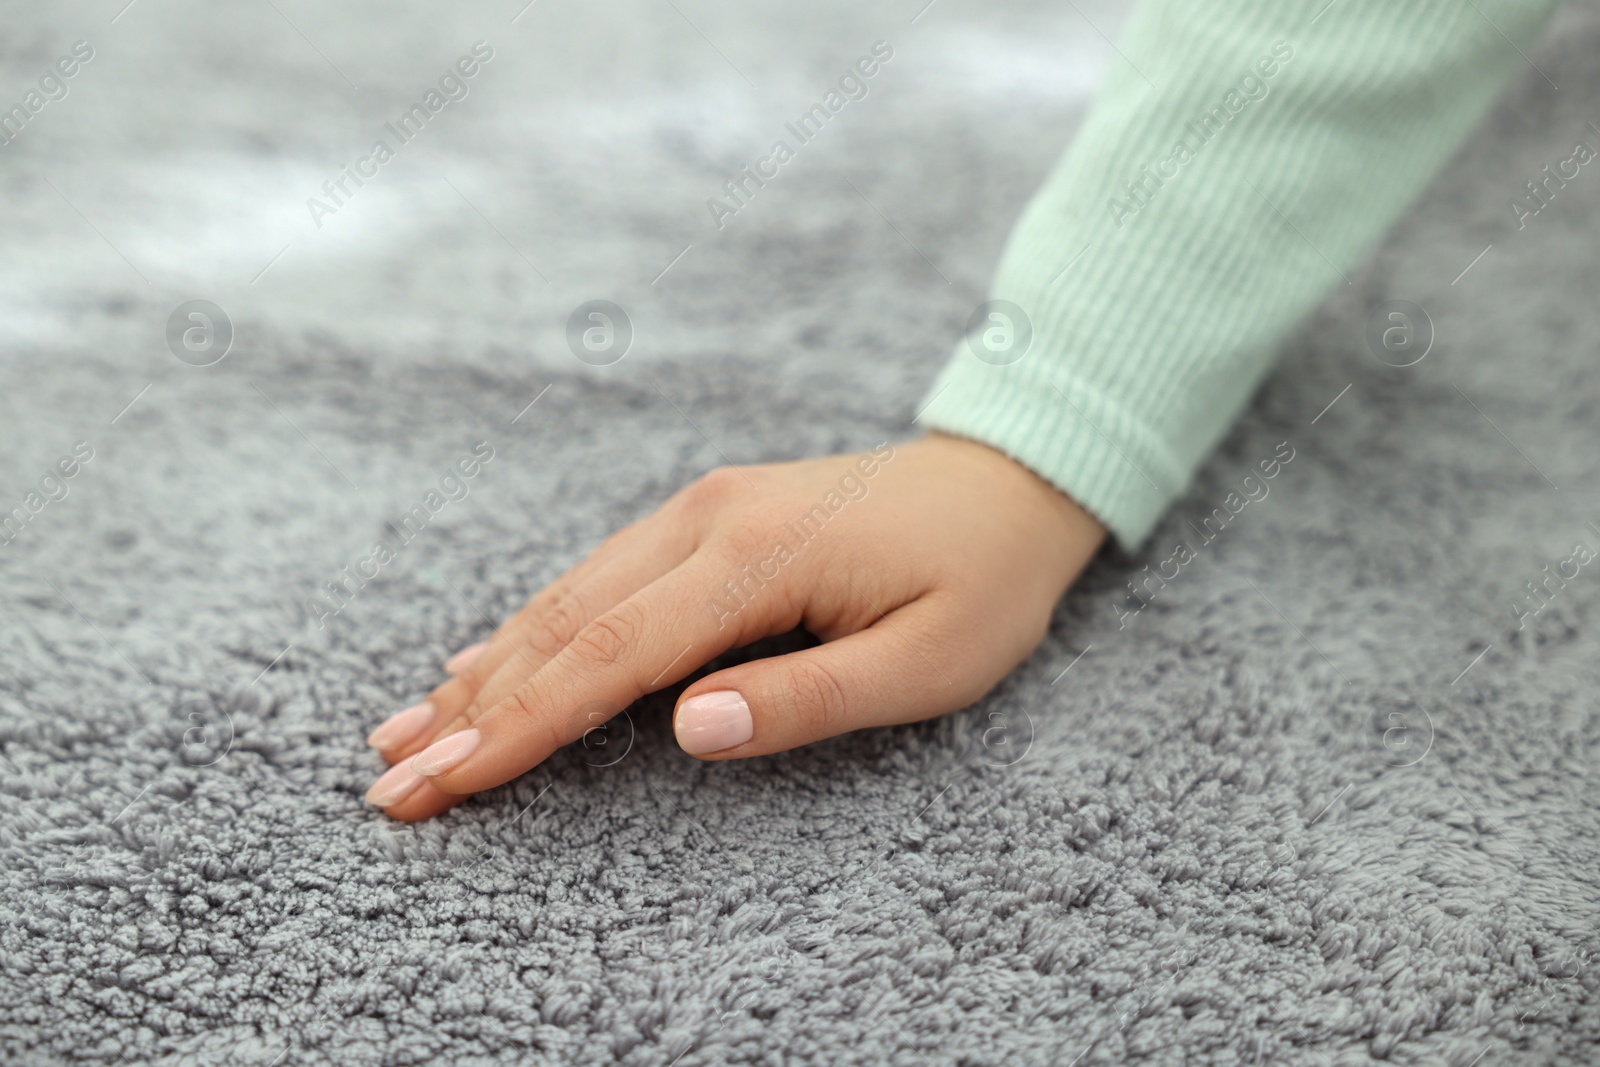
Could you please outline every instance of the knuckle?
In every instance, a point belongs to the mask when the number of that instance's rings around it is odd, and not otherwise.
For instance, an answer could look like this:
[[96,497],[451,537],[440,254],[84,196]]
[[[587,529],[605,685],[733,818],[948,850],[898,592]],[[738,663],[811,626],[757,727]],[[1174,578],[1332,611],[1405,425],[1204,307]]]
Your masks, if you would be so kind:
[[743,475],[735,467],[725,466],[712,469],[692,484],[696,495],[716,503],[722,503],[735,496],[742,490],[747,488]]
[[740,490],[749,491],[743,474],[733,467],[720,467],[712,470],[684,487],[674,498],[679,509],[692,519],[704,521],[719,513],[739,496]]
[[813,737],[829,737],[846,730],[848,719],[848,703],[845,689],[835,674],[827,667],[810,659],[802,658],[793,661],[789,667],[787,682],[794,699],[797,718]]
[[752,562],[771,554],[780,535],[777,528],[778,524],[763,510],[746,512],[730,517],[716,532],[716,538],[729,562],[738,565]]
[[535,721],[539,718],[536,700],[536,688],[529,682],[520,686],[508,696],[503,703],[511,709],[518,718],[530,721]]
[[564,587],[553,591],[550,600],[535,612],[524,639],[525,644],[546,660],[553,658],[572,642],[583,627],[585,621],[583,609],[575,594]]
[[569,740],[563,735],[559,716],[552,715],[548,695],[535,682],[531,680],[518,688],[505,702],[517,718],[522,720],[533,732],[533,738],[543,737],[543,743],[546,751],[553,752]]
[[578,631],[571,641],[571,646],[585,664],[598,669],[609,669],[623,662],[641,634],[642,620],[637,609],[625,602],[599,616]]

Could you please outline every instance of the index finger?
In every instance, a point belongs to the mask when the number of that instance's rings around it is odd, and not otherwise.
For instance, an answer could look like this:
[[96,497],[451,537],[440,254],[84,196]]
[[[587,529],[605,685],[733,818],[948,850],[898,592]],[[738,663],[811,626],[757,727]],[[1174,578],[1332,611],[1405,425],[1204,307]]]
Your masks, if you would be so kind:
[[516,691],[417,756],[411,766],[444,793],[465,794],[491,788],[524,773],[598,725],[589,711],[598,706],[620,710],[647,693],[673,684],[724,651],[759,637],[788,630],[799,622],[800,613],[769,583],[743,611],[730,611],[725,597],[717,597],[731,569],[724,553],[702,550],[677,568],[593,619],[557,654]]

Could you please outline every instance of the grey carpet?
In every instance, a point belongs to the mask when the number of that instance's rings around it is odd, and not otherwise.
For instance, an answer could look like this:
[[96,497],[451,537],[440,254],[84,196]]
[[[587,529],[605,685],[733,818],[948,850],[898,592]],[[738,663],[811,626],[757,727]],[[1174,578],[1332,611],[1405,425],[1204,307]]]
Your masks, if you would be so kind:
[[[0,553],[0,1055],[7,1063],[1252,1064],[1591,1062],[1600,1039],[1596,781],[1600,575],[1584,566],[1520,632],[1512,603],[1579,541],[1600,550],[1595,232],[1600,176],[1591,165],[1519,232],[1506,199],[1600,122],[1600,17],[1565,12],[1485,123],[1384,246],[1297,334],[1246,416],[1139,559],[1106,553],[1065,600],[1040,651],[971,711],[747,762],[701,765],[671,744],[669,692],[640,703],[607,734],[425,826],[394,826],[359,800],[379,763],[360,743],[366,729],[437,682],[439,663],[623,523],[708,467],[861,447],[906,434],[920,391],[978,299],[1009,221],[1075,126],[1087,91],[1115,57],[1085,19],[1114,34],[1119,8],[960,4],[790,5],[737,15],[706,2],[609,6],[473,4],[430,15],[371,5],[145,3],[80,15],[12,4],[0,60],[7,105],[83,36],[97,54],[0,157],[0,328],[4,328],[0,504],[10,510],[80,440],[94,456]],[[317,231],[303,202],[479,37],[497,49],[463,100]],[[703,203],[880,37],[897,51],[872,88],[719,233]],[[310,624],[304,601],[484,439],[496,458],[325,630]],[[1142,612],[1118,628],[1127,582],[1161,560],[1282,441],[1296,457]],[[566,314],[593,297],[621,302],[638,330],[626,359],[590,369],[565,349]],[[1363,341],[1368,310],[1392,298],[1426,307],[1438,341],[1416,367],[1384,366]],[[238,337],[215,367],[180,364],[162,336],[173,307],[199,297],[224,306]]]

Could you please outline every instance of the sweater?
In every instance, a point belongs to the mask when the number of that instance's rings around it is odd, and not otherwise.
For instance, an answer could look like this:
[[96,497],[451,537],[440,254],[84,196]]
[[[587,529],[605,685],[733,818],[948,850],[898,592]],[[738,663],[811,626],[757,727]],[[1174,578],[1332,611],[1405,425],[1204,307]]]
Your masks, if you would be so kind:
[[1099,519],[1124,549],[1137,549],[1244,407],[1289,330],[1352,272],[1472,128],[1512,70],[1536,70],[1523,51],[1553,10],[1553,0],[1333,0],[1324,7],[1271,0],[1144,0],[1129,19],[1111,73],[1075,139],[1014,225],[986,302],[975,312],[955,353],[922,399],[921,425],[987,443],[1039,473]]

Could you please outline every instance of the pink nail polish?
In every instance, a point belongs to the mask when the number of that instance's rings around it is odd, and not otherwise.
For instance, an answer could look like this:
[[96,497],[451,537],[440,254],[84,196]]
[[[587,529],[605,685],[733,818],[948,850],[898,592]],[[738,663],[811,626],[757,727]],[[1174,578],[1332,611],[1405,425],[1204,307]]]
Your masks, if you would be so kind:
[[432,703],[422,702],[392,715],[369,734],[366,743],[370,746],[379,750],[400,747],[416,739],[434,720],[435,713]]
[[487,643],[479,642],[462,649],[448,659],[444,666],[445,670],[452,674],[457,674],[467,669],[483,653]]
[[693,756],[716,752],[744,743],[753,736],[753,721],[748,704],[737,691],[727,690],[700,694],[685,701],[679,708],[675,723],[675,735],[682,749]]
[[473,728],[443,738],[418,754],[411,762],[411,766],[417,773],[428,776],[435,776],[451,770],[466,760],[478,746],[481,740],[481,732]]
[[367,802],[380,807],[389,807],[405,799],[418,789],[427,779],[416,773],[408,764],[398,764],[390,769],[372,784],[364,797]]

